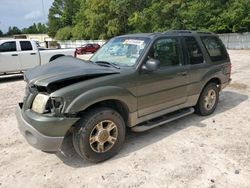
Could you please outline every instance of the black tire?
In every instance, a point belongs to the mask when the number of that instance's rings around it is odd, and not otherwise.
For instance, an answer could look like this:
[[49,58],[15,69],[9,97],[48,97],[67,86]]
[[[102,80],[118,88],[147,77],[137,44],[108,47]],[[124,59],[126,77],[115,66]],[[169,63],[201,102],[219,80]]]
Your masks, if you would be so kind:
[[[202,116],[206,116],[212,114],[216,108],[219,100],[219,88],[218,88],[216,83],[210,83],[206,85],[201,94],[198,101],[197,105],[195,107],[195,112],[200,115]],[[206,101],[206,97],[209,96],[209,92],[213,91],[211,92],[213,92],[216,98],[215,99],[213,103],[211,98],[211,105],[208,105]]]
[[[103,107],[97,108],[90,111],[85,114],[77,123],[75,128],[73,132],[73,144],[76,151],[81,157],[90,161],[96,163],[106,160],[112,157],[117,154],[123,145],[125,138],[125,124],[123,119],[121,115],[117,112],[110,108]],[[90,140],[93,133],[93,131],[98,131],[94,134],[101,135],[96,128],[100,123],[104,126],[107,120],[111,122],[117,127],[115,128],[116,140],[112,144],[107,141],[102,145],[106,149],[105,144],[107,144],[109,149],[106,151],[101,152],[95,151],[94,145],[96,144],[97,149],[100,142],[98,142],[91,144]],[[93,136],[98,138],[101,136]],[[108,134],[110,135],[111,130]]]

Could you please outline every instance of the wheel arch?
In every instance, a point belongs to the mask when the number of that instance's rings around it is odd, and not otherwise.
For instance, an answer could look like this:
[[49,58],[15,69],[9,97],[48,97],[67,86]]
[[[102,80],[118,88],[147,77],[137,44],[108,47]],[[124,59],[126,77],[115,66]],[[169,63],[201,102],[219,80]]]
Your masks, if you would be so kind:
[[126,124],[127,126],[129,114],[129,108],[126,103],[120,100],[116,99],[107,99],[105,100],[104,100],[94,103],[90,105],[85,109],[79,112],[78,112],[77,116],[81,116],[84,115],[85,112],[90,111],[95,108],[102,107],[107,107],[112,109],[116,111],[123,117],[124,121]]
[[50,59],[49,62],[50,62],[60,57],[65,56],[64,54],[55,54],[57,55],[53,55]]
[[123,116],[125,121],[128,119],[129,113],[135,112],[137,109],[137,100],[135,96],[128,90],[127,89],[116,86],[104,86],[106,87],[101,87],[97,88],[84,92],[68,104],[67,107],[64,112],[70,114],[79,114],[97,106],[108,107],[112,108],[116,110]]
[[206,86],[211,83],[215,83],[219,89],[220,90],[221,83],[222,83],[220,79],[217,77],[212,77],[214,78],[210,78],[203,87],[202,90],[203,91]]
[[217,77],[214,77],[210,78],[205,81],[203,81],[203,83],[201,87],[199,88],[199,92],[198,96],[199,96],[196,101],[195,104],[197,104],[201,95],[203,91],[206,87],[207,85],[211,83],[215,83],[219,89],[220,92],[221,88],[221,80]]
[[220,92],[221,88],[220,85],[221,87],[221,80],[217,77],[213,77],[205,81],[203,85],[200,89],[199,96],[196,102],[196,104],[197,104],[201,95],[203,91],[206,87],[207,85],[211,83],[215,83],[219,89]]

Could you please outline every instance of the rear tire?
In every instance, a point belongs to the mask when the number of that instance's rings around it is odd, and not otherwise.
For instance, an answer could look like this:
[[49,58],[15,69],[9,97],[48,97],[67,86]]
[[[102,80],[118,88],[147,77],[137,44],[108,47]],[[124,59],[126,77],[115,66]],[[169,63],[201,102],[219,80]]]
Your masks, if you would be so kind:
[[195,108],[195,112],[200,115],[205,116],[212,114],[216,108],[218,103],[219,97],[219,88],[218,88],[216,83],[208,83],[210,84],[206,85],[202,92],[200,96],[197,104]]
[[96,163],[106,160],[112,157],[117,154],[123,145],[125,138],[125,124],[123,119],[121,115],[117,112],[110,108],[96,108],[86,113],[82,119],[78,122],[74,131],[73,132],[73,144],[76,151],[81,157],[90,161]]

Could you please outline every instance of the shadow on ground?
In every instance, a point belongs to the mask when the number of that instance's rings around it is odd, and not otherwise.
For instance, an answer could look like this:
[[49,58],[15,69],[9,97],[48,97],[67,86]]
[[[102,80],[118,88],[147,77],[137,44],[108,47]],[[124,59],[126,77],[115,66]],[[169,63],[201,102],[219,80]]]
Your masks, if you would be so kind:
[[[134,152],[154,143],[159,141],[177,132],[187,128],[190,126],[197,126],[204,129],[207,125],[201,122],[205,119],[213,117],[221,113],[225,113],[229,110],[237,106],[248,99],[248,96],[232,91],[223,91],[220,95],[220,100],[217,108],[215,112],[211,115],[207,117],[202,117],[195,114],[190,115],[175,121],[142,133],[135,133],[127,130],[126,140],[123,148],[120,153],[111,159],[111,160],[124,157],[128,155],[132,152]],[[80,168],[89,166],[94,165],[78,156],[73,147],[72,141],[71,140],[71,136],[67,136],[64,141],[61,152],[57,153],[57,155],[65,164],[75,168]]]
[[4,75],[0,75],[0,84],[3,83],[12,82],[20,80],[23,80],[23,74],[18,73],[16,74]]

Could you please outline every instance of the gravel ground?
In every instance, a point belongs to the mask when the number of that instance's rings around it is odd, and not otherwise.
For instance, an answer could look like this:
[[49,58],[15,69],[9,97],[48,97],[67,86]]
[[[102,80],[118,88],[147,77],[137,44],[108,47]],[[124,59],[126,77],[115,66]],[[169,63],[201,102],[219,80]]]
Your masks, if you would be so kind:
[[0,77],[0,100],[1,104],[0,111],[0,187],[37,187],[143,187],[200,187],[250,188],[250,103],[249,99],[250,93],[250,51],[241,51],[229,51],[233,66],[232,76],[233,80],[231,85],[221,92],[218,107],[213,115],[206,117],[201,117],[194,114],[144,133],[128,133],[124,147],[118,155],[108,161],[98,164],[92,164],[83,160],[74,152],[70,138],[66,139],[63,145],[62,152],[55,154],[47,154],[35,149],[26,143],[25,139],[19,133],[14,113],[17,102],[22,100],[25,85],[21,75],[16,75]]

